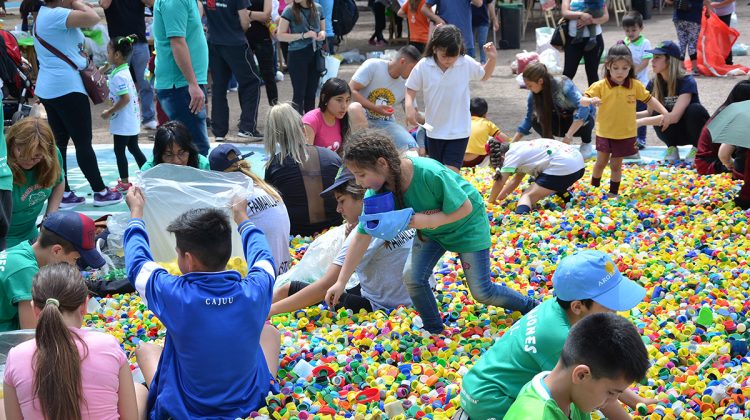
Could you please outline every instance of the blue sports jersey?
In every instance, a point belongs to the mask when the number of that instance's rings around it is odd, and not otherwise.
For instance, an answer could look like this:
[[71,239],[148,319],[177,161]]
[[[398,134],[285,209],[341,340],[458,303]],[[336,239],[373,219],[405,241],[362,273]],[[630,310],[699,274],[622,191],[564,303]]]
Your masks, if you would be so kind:
[[247,220],[239,226],[249,271],[245,279],[237,271],[207,272],[195,272],[180,276],[173,276],[152,260],[144,220],[131,218],[124,235],[125,259],[128,278],[149,308],[167,328],[165,344],[149,394],[148,407],[150,419],[234,419],[247,416],[253,411],[265,405],[265,398],[270,389],[276,392],[276,385],[269,371],[260,344],[260,335],[271,306],[275,270],[270,250],[262,232]]

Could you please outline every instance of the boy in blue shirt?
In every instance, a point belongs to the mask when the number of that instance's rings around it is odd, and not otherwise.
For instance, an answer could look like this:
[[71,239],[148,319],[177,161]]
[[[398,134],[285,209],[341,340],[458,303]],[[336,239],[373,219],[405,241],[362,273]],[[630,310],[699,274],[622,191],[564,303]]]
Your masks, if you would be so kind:
[[591,418],[590,413],[613,402],[634,382],[640,381],[644,377],[649,366],[648,352],[636,328],[630,321],[611,313],[597,313],[586,317],[572,327],[557,363],[553,370],[539,373],[523,387],[515,401],[505,416],[505,420],[536,419],[559,420],[587,420]]
[[183,275],[173,276],[153,261],[149,248],[148,237],[142,217],[145,199],[140,189],[135,188],[126,195],[132,218],[124,235],[125,261],[128,278],[149,308],[167,328],[164,348],[143,342],[136,351],[138,363],[150,388],[147,408],[150,419],[174,418],[179,419],[197,418],[230,419],[243,418],[264,405],[268,391],[278,392],[274,377],[278,368],[279,334],[275,328],[265,323],[271,304],[275,271],[272,255],[263,233],[248,220],[246,212],[247,202],[233,205],[233,216],[242,239],[249,273],[244,279],[237,271],[225,271],[231,252],[231,227],[226,214],[220,209],[194,209],[184,213],[167,226],[167,230],[175,234],[178,265]]

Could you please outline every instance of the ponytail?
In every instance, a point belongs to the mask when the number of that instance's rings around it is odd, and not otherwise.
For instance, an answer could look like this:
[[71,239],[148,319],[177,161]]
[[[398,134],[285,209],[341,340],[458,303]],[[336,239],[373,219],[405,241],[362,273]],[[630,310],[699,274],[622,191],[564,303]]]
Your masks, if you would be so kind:
[[119,52],[127,62],[132,54],[133,50],[133,45],[138,41],[139,37],[135,33],[130,35],[117,37],[111,39],[110,43],[112,47],[114,52]]
[[[81,372],[81,357],[75,340],[81,341],[80,337],[69,329],[64,321],[62,312],[76,311],[85,302],[88,291],[79,271],[74,267],[65,263],[43,266],[33,279],[32,294],[33,304],[41,311],[37,324],[35,337],[36,349],[33,359],[34,378],[33,383],[34,396],[40,403],[44,418],[60,420],[81,420],[81,404],[85,402],[83,398]],[[84,343],[84,359],[88,350]]]
[[388,179],[392,179],[393,185],[393,190],[391,191],[394,195],[397,207],[404,208],[404,202],[401,181],[401,161],[399,153],[392,140],[381,131],[372,129],[364,129],[355,132],[345,144],[344,149],[344,160],[346,164],[351,163],[359,168],[368,169],[375,169],[379,158],[383,158],[386,162],[389,168]]

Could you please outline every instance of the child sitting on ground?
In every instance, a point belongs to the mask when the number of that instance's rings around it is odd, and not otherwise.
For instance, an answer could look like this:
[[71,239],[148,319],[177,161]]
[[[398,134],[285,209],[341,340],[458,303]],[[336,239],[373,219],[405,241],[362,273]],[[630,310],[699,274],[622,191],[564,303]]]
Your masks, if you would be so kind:
[[541,372],[524,386],[505,417],[506,420],[523,419],[567,419],[576,420],[591,419],[590,413],[613,402],[634,382],[639,381],[644,377],[649,366],[648,352],[635,326],[629,321],[615,314],[607,313],[598,313],[585,318],[578,323],[571,329],[557,364],[551,372]]
[[145,197],[139,188],[133,186],[126,195],[132,218],[124,234],[125,262],[128,278],[149,308],[167,328],[164,349],[152,343],[141,343],[136,351],[137,361],[149,387],[148,410],[150,418],[243,418],[264,405],[268,391],[277,392],[275,378],[278,365],[280,339],[277,329],[265,323],[271,303],[275,270],[271,252],[263,233],[248,220],[245,199],[232,205],[233,216],[242,239],[248,267],[248,275],[243,279],[239,272],[225,270],[231,254],[231,226],[225,210],[210,208],[188,210],[167,226],[167,230],[175,234],[178,265],[183,275],[175,277],[153,261],[143,217]]
[[489,152],[488,139],[494,138],[503,142],[509,142],[509,138],[504,134],[500,130],[494,123],[486,118],[488,110],[488,105],[485,99],[481,98],[472,98],[470,103],[471,121],[471,133],[464,157],[463,162],[463,167],[475,167],[484,161]]
[[[604,312],[626,311],[636,306],[645,296],[645,289],[622,275],[608,255],[597,250],[586,250],[563,258],[558,265],[552,279],[555,297],[546,300],[508,329],[463,377],[460,403],[462,412],[457,419],[464,420],[469,417],[473,420],[493,418],[501,419],[516,399],[524,384],[532,380],[539,372],[552,370],[560,356],[571,327],[592,314]],[[628,415],[617,401],[601,409],[608,418],[621,418]],[[638,402],[651,403],[631,391],[627,391],[619,399],[634,408]]]

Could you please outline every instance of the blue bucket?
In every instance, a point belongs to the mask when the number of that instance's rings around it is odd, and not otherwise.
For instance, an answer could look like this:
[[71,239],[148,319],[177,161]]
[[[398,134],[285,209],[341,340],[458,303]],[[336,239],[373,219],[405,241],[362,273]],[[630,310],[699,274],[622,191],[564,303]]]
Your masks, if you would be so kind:
[[[395,199],[392,192],[386,192],[365,198],[363,201],[364,214],[368,215],[389,212],[395,210]],[[377,225],[377,221],[368,221],[368,228],[374,229]]]

